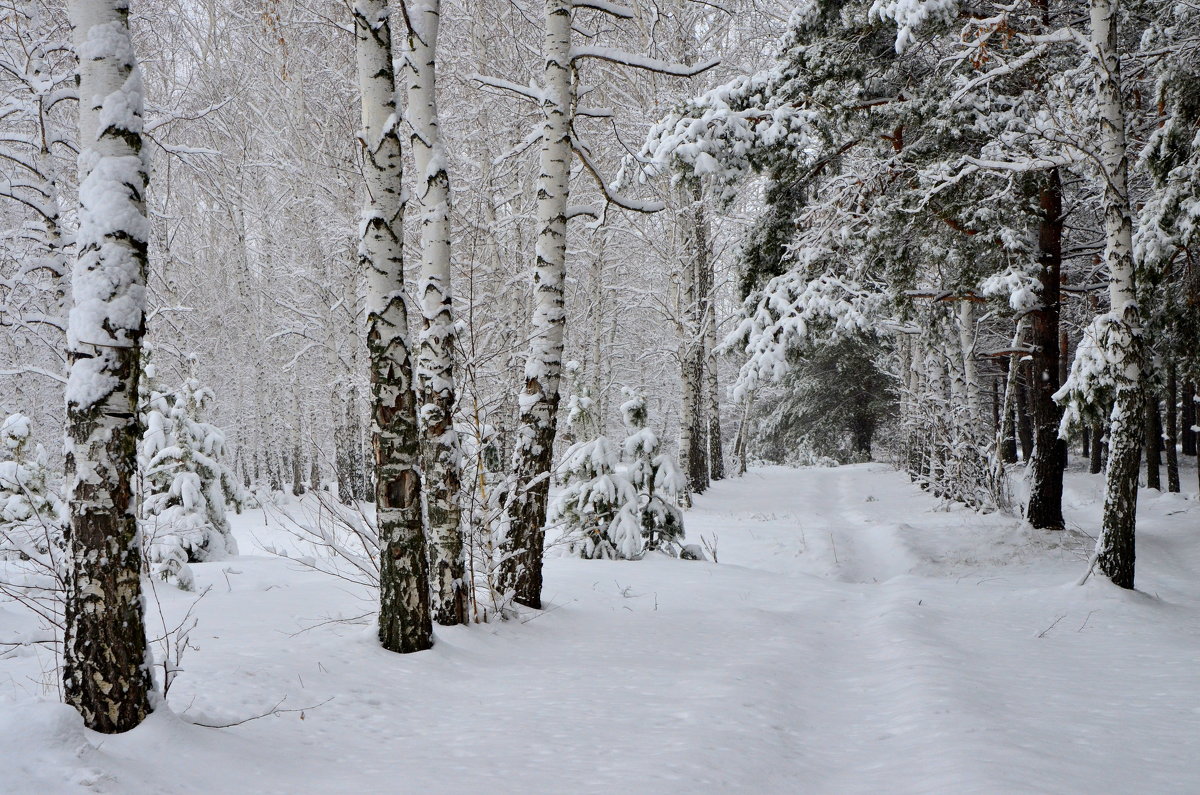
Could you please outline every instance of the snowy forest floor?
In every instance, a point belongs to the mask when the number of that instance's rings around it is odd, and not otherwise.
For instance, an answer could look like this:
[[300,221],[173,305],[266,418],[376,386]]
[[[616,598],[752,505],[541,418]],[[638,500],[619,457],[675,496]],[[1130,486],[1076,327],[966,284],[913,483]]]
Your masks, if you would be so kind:
[[[1141,492],[1137,592],[1123,592],[1095,578],[1076,588],[1100,513],[1100,478],[1071,472],[1065,502],[1073,532],[1037,533],[1006,517],[945,509],[888,466],[874,464],[830,469],[763,468],[715,485],[686,516],[689,540],[716,537],[719,564],[653,558],[635,563],[548,559],[545,592],[549,609],[524,621],[439,629],[431,652],[400,657],[378,649],[370,627],[328,621],[370,610],[355,588],[263,551],[280,537],[256,510],[236,519],[240,558],[195,567],[198,584],[214,586],[197,607],[198,625],[166,709],[124,736],[85,732],[73,710],[56,702],[49,651],[0,658],[0,791],[40,793],[85,790],[112,792],[619,792],[748,790],[779,792],[1196,792],[1200,787],[1200,507],[1194,497]],[[0,605],[0,641],[33,631],[37,623],[8,603]],[[191,722],[228,723],[266,711],[286,697],[281,708],[308,707],[217,730]],[[160,586],[169,623],[191,603],[191,596]]]

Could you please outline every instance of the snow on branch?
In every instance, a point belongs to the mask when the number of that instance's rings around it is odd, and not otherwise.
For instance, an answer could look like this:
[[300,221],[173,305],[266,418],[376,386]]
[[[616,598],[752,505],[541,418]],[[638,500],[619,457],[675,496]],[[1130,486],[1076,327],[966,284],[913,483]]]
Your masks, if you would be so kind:
[[544,92],[531,80],[529,85],[525,86],[503,79],[475,73],[469,78],[485,86],[511,92],[528,99],[540,105],[545,99]]
[[748,356],[733,387],[734,399],[741,400],[763,381],[776,381],[789,371],[788,352],[818,338],[835,338],[879,329],[879,304],[882,300],[880,293],[866,288],[852,280],[829,271],[809,280],[806,268],[798,268],[772,279],[759,294],[750,296],[744,304],[745,316],[737,328],[724,341],[721,348],[727,351],[744,342],[744,352]]
[[593,219],[599,219],[602,213],[600,209],[591,205],[569,205],[564,217],[568,220],[578,217],[589,217]]
[[584,8],[597,11],[608,14],[614,17],[622,19],[631,19],[635,18],[635,14],[633,10],[627,7],[613,3],[606,2],[606,0],[573,0],[572,5],[575,8]]
[[593,58],[648,71],[679,77],[694,77],[720,64],[720,59],[714,59],[690,66],[671,62],[614,48],[597,46],[572,47],[571,56],[572,63],[587,58]]
[[598,168],[587,152],[587,148],[573,136],[571,137],[572,148],[579,157],[581,162],[597,183],[608,202],[622,208],[636,212],[648,214],[659,212],[666,207],[662,202],[636,199],[622,196],[611,188],[601,175]]
[[903,53],[915,42],[915,31],[927,23],[948,21],[958,14],[959,0],[874,0],[868,15],[869,20],[892,21],[898,26],[894,49],[898,53]]
[[811,134],[819,120],[816,114],[787,100],[786,93],[776,90],[782,77],[778,71],[769,70],[735,79],[712,89],[685,103],[651,128],[639,157],[653,166],[646,169],[643,178],[650,177],[665,169],[712,177],[721,201],[733,197],[733,186],[774,157],[806,159],[819,149],[818,136]]

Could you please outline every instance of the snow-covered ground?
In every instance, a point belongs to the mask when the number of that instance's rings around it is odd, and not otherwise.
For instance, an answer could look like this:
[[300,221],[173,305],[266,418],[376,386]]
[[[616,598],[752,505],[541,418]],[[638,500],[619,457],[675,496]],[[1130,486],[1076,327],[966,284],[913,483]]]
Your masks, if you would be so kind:
[[[689,540],[715,540],[719,564],[650,558],[641,562],[547,561],[547,610],[514,622],[441,629],[433,651],[400,657],[378,649],[368,626],[328,621],[371,609],[352,587],[261,551],[277,535],[255,511],[237,521],[241,558],[195,567],[199,584],[214,586],[197,607],[199,625],[166,709],[129,734],[107,737],[85,731],[72,710],[57,703],[50,655],[27,648],[0,660],[0,790],[7,792],[635,792],[747,790],[769,792],[1197,792],[1200,784],[1200,517],[1195,499],[1142,492],[1137,592],[1124,592],[1096,579],[1076,587],[1091,542],[1081,533],[1038,534],[1005,517],[944,509],[886,465],[832,469],[756,469],[741,479],[718,483],[687,516]],[[1070,523],[1093,533],[1099,514],[1097,478],[1073,472],[1066,497]],[[36,624],[10,603],[0,604],[0,641],[29,632]],[[169,622],[186,608],[190,597],[161,586]],[[228,723],[267,711],[282,700],[284,712],[222,730],[192,723]]]

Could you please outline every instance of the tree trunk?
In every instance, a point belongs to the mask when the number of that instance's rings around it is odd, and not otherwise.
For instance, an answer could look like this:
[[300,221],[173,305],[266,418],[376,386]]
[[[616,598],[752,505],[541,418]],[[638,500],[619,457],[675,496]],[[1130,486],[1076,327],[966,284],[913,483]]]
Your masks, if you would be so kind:
[[1145,434],[1144,438],[1147,488],[1161,491],[1160,458],[1161,431],[1159,429],[1158,404],[1156,395],[1148,393],[1145,402]]
[[1001,431],[1000,412],[999,378],[991,378],[991,400],[992,426],[992,431],[994,435],[998,435]]
[[[364,450],[362,418],[359,399],[360,389],[352,380],[347,393],[347,401],[345,405],[346,423],[346,433],[350,458],[350,477],[354,499],[361,501],[369,501],[373,499],[372,484],[367,457]],[[352,370],[358,372],[354,363],[355,356],[351,356]],[[407,378],[408,388],[411,389],[411,378]],[[408,345],[407,336],[404,342],[407,354]],[[407,335],[407,327],[403,330]],[[409,368],[411,373],[411,362]]]
[[138,726],[151,710],[141,575],[141,543],[135,512],[136,449],[141,429],[136,405],[141,343],[144,333],[149,220],[146,211],[147,162],[142,151],[142,85],[130,35],[128,3],[124,0],[71,0],[69,10],[79,62],[79,111],[80,181],[73,305],[68,332],[68,352],[66,481],[70,520],[66,533],[68,569],[64,606],[63,679],[65,701],[79,710],[87,727],[105,733],[123,732]]
[[520,417],[514,453],[515,486],[506,511],[507,526],[502,533],[497,588],[501,594],[511,593],[516,602],[534,608],[541,608],[542,565],[547,502],[557,424],[565,319],[563,288],[565,276],[567,216],[571,159],[570,128],[574,103],[571,61],[572,6],[568,0],[546,0],[545,61],[542,107],[544,115],[537,197],[538,232],[533,280],[534,304],[529,352],[525,365],[525,386],[520,399]]
[[1180,438],[1183,454],[1194,456],[1198,453],[1196,443],[1197,435],[1193,428],[1196,424],[1195,384],[1190,380],[1184,382],[1181,402],[1182,426],[1180,430]]
[[701,188],[697,181],[693,189],[698,282],[703,334],[705,385],[707,404],[707,457],[709,480],[719,480],[725,478],[725,470],[720,405],[720,392],[718,371],[714,264],[709,225]]
[[[1015,464],[1018,460],[1018,456],[1014,413],[1018,389],[1018,367],[1019,355],[1013,354],[1010,358],[1001,404],[1001,427],[999,433],[1001,460],[1006,464]],[[1020,321],[1014,338],[1015,346],[1020,345],[1023,332],[1023,325]]]
[[1017,435],[1020,443],[1021,461],[1028,463],[1032,455],[1033,443],[1033,426],[1030,411],[1030,395],[1031,389],[1029,385],[1030,372],[1028,367],[1022,367],[1023,372],[1017,384],[1015,406]]
[[1177,493],[1181,491],[1178,454],[1178,403],[1177,368],[1174,359],[1170,359],[1167,365],[1167,395],[1165,444],[1168,488],[1169,492]]
[[748,391],[745,397],[742,415],[735,438],[734,447],[734,458],[736,465],[736,473],[739,477],[747,472],[748,441],[750,419],[754,398],[754,391]]
[[[1060,329],[1058,366],[1059,384],[1065,384],[1069,375],[1070,355],[1069,332],[1061,323],[1061,300],[1060,302]],[[1064,472],[1069,462],[1069,440],[1063,439],[1063,463]]]
[[298,385],[293,381],[292,387],[293,397],[293,445],[290,453],[291,479],[291,489],[293,496],[302,496],[305,492],[303,466],[301,451],[301,441],[302,433],[301,420],[302,414],[299,399]]
[[1031,369],[1033,378],[1030,387],[1034,428],[1034,447],[1029,466],[1030,493],[1026,510],[1026,519],[1034,528],[1057,530],[1065,528],[1062,510],[1063,476],[1067,453],[1065,440],[1058,438],[1064,409],[1052,398],[1060,386],[1060,285],[1063,225],[1061,179],[1057,169],[1050,169],[1040,190],[1039,267],[1040,305],[1032,314],[1031,330],[1035,349]]
[[420,281],[418,288],[423,324],[417,359],[417,376],[421,407],[422,439],[421,447],[429,538],[433,620],[442,625],[457,625],[467,621],[463,541],[460,526],[461,451],[453,420],[456,397],[454,363],[455,332],[452,310],[450,231],[449,220],[451,196],[443,146],[440,140],[435,81],[440,0],[418,0],[408,7],[407,108],[410,142],[417,174],[413,197],[420,210]]
[[1098,474],[1102,471],[1103,465],[1105,446],[1103,434],[1104,430],[1103,422],[1095,421],[1091,427],[1092,446],[1090,451],[1089,470],[1090,474]]
[[389,651],[412,653],[432,646],[425,539],[422,515],[416,401],[407,336],[408,322],[404,298],[402,249],[403,193],[401,147],[397,127],[391,36],[387,3],[382,0],[359,0],[353,5],[362,106],[362,141],[367,194],[362,212],[360,264],[367,274],[368,345],[372,392],[372,435],[376,481],[375,499],[380,551],[380,610],[378,626],[380,642]]
[[1136,508],[1143,415],[1143,345],[1136,297],[1132,239],[1132,223],[1127,182],[1128,165],[1117,31],[1118,0],[1090,0],[1092,54],[1100,123],[1100,152],[1104,175],[1103,203],[1106,241],[1105,258],[1109,269],[1110,324],[1105,338],[1105,355],[1117,383],[1108,436],[1109,451],[1102,527],[1097,541],[1096,562],[1100,572],[1121,588],[1134,588]]
[[707,244],[703,232],[704,213],[698,181],[693,179],[683,185],[680,192],[683,254],[681,306],[683,342],[680,353],[682,390],[681,403],[680,463],[691,494],[703,493],[709,484],[709,467],[704,392],[704,367],[705,363],[703,317],[704,296],[701,272]]

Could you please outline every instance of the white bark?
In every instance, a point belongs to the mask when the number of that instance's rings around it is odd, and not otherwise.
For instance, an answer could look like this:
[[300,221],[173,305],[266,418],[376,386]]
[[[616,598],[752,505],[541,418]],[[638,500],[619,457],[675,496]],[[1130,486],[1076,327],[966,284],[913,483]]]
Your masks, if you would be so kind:
[[556,428],[565,320],[563,297],[571,156],[571,113],[575,102],[571,58],[572,9],[569,0],[546,0],[544,51],[545,60],[542,108],[544,117],[541,140],[537,201],[538,232],[534,270],[534,307],[529,352],[525,366],[525,387],[520,399],[520,418],[514,454],[516,482],[508,513],[508,525],[500,546],[502,557],[498,585],[501,594],[511,592],[517,603],[540,608],[541,574],[547,497]]
[[1101,572],[1122,588],[1134,587],[1135,517],[1144,416],[1143,356],[1139,311],[1136,303],[1131,216],[1127,179],[1128,161],[1117,30],[1118,0],[1090,0],[1092,55],[1100,120],[1100,141],[1106,245],[1105,257],[1109,273],[1110,312],[1113,324],[1105,338],[1108,346],[1106,357],[1117,385],[1108,436],[1109,450],[1102,528],[1097,541],[1096,561]]
[[376,477],[376,511],[381,553],[379,634],[382,645],[391,651],[410,652],[430,648],[432,641],[425,541],[421,506],[416,403],[408,341],[408,322],[403,290],[402,227],[404,204],[400,137],[398,133],[388,3],[381,0],[357,0],[354,11],[362,111],[362,139],[367,196],[362,212],[360,261],[367,273],[368,344],[372,387],[372,432]]
[[958,314],[958,327],[964,385],[964,390],[969,420],[969,426],[973,434],[977,433],[981,426],[981,417],[979,401],[979,386],[975,356],[975,342],[976,326],[974,301],[964,297],[959,301]]
[[[679,215],[682,230],[681,299],[680,316],[682,337],[679,356],[681,368],[680,463],[690,493],[702,493],[709,486],[709,473],[706,407],[704,388],[704,313],[707,303],[701,271],[705,264],[708,246],[699,181],[689,180],[683,184],[679,197],[683,208]],[[690,495],[684,501],[690,503]]]
[[423,324],[417,358],[417,370],[422,438],[422,456],[430,547],[432,615],[440,625],[460,624],[466,620],[466,593],[459,503],[461,478],[460,443],[452,421],[456,398],[454,364],[455,331],[452,310],[450,230],[449,219],[451,201],[445,155],[439,135],[436,93],[436,55],[440,16],[439,0],[420,0],[408,6],[408,51],[405,67],[407,82],[407,118],[416,173],[414,197],[419,211],[420,245],[420,277],[418,289]]
[[77,250],[68,334],[69,379],[66,392],[68,423],[66,466],[70,524],[68,535],[70,569],[66,596],[63,676],[65,699],[80,711],[87,726],[102,732],[122,732],[139,725],[151,709],[141,585],[141,550],[133,488],[140,426],[136,409],[140,346],[144,333],[149,226],[144,195],[149,173],[142,147],[142,84],[130,33],[126,0],[74,0],[68,5],[79,64],[80,114],[79,118],[80,174]]

